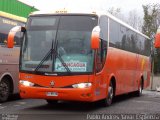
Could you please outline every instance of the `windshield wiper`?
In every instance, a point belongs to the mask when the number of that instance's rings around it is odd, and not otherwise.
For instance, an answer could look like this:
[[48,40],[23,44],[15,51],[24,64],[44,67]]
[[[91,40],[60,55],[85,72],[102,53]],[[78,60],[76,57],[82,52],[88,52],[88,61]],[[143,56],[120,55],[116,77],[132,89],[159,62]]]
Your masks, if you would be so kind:
[[38,70],[42,65],[47,58],[51,55],[51,48],[48,52],[43,58],[37,66],[34,71],[38,71]]
[[53,56],[50,55],[53,55],[55,52],[56,57],[60,60],[61,64],[63,65],[67,72],[67,73],[71,73],[70,69],[68,67],[62,58],[58,53],[56,50],[51,48],[41,61],[37,66],[34,71],[37,72],[35,71],[39,71],[38,70],[42,65],[45,61],[47,59],[51,56],[51,60]]
[[71,72],[69,68],[66,64],[62,58],[60,54],[58,54],[58,52],[54,49],[52,49],[53,53],[55,53],[57,58],[58,58],[63,66],[64,66],[68,73],[72,73]]

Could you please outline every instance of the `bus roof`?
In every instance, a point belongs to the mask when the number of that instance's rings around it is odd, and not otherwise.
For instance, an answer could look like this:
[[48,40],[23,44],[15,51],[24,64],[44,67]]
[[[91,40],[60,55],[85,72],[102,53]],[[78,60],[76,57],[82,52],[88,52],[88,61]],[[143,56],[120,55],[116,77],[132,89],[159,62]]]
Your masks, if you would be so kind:
[[147,39],[151,39],[149,37],[139,31],[135,29],[131,26],[119,19],[115,17],[111,14],[109,12],[103,11],[95,11],[97,12],[93,11],[68,11],[64,9],[65,10],[53,11],[49,12],[43,11],[36,11],[31,13],[30,15],[32,16],[33,14],[33,16],[36,15],[52,15],[57,14],[55,15],[60,14],[88,14],[92,15],[90,14],[96,15],[100,17],[100,16],[105,15],[115,21],[126,27],[139,34],[147,38]]
[[16,20],[22,22],[26,22],[28,20],[26,18],[17,16],[12,14],[1,11],[0,12],[0,16],[11,19]]

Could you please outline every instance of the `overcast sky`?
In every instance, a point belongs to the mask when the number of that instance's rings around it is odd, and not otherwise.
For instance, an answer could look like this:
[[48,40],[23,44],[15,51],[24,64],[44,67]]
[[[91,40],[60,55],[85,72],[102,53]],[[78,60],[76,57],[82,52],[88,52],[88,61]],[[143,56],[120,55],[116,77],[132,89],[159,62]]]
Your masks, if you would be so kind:
[[56,10],[60,9],[59,10],[64,8],[72,10],[77,9],[83,9],[100,10],[105,10],[105,11],[112,7],[117,8],[121,8],[121,11],[124,13],[126,13],[131,10],[136,9],[138,11],[142,12],[142,4],[147,4],[152,3],[150,4],[156,3],[160,3],[160,0],[19,0],[22,1],[41,10],[50,11]]

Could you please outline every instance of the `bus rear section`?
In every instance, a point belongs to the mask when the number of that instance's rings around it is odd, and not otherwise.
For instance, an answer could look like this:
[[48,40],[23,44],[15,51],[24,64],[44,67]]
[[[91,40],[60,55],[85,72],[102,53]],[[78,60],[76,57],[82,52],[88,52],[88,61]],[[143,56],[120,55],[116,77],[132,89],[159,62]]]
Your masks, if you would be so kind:
[[[119,41],[112,43],[113,38],[109,38],[114,36],[114,37],[119,35],[119,33],[114,34],[110,32],[111,20],[114,20],[119,25],[125,26],[126,30],[125,35],[129,28],[134,34],[146,37],[132,28],[121,22],[109,15],[102,14],[101,16],[94,13],[70,13],[61,14],[55,13],[57,14],[33,14],[29,16],[28,22],[24,34],[22,47],[20,55],[20,80],[19,82],[20,94],[22,98],[31,98],[46,99],[48,103],[55,103],[59,100],[64,100],[83,101],[92,102],[100,100],[102,101],[103,105],[110,105],[114,96],[117,95],[135,91],[141,92],[142,87],[140,83],[142,77],[147,74],[145,81],[149,79],[149,55],[141,54],[139,50],[135,51],[131,51],[127,48],[123,49],[124,38]],[[119,32],[123,29],[115,29]],[[138,45],[134,43],[133,47]],[[115,47],[121,44],[121,47]],[[128,43],[127,38],[125,43]],[[142,39],[142,44],[145,43]]]

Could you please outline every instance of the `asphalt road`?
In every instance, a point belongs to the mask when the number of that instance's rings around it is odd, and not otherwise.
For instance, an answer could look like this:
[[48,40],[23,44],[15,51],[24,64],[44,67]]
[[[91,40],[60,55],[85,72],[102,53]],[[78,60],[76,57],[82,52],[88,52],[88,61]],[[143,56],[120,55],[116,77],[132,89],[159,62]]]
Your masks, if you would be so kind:
[[12,97],[10,101],[3,103],[0,104],[0,120],[53,120],[103,120],[121,120],[119,119],[126,120],[160,120],[160,92],[150,91],[143,91],[143,95],[140,97],[136,97],[132,94],[124,95],[116,97],[116,98],[112,106],[108,107],[103,107],[98,103],[94,104],[75,102],[67,102],[61,101],[55,106],[49,106],[45,100],[31,99],[20,99],[15,96]]

